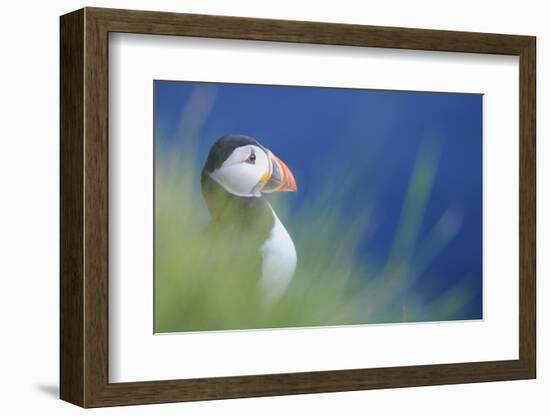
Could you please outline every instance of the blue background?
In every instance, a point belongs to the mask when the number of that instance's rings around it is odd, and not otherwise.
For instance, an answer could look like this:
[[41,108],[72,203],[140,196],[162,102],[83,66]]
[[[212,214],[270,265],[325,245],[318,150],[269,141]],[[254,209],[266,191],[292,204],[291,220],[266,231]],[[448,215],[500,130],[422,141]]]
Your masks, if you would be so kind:
[[369,259],[369,263],[383,267],[389,255],[412,171],[423,143],[430,143],[439,149],[437,172],[424,214],[418,240],[422,239],[449,208],[459,216],[461,224],[457,234],[431,263],[423,278],[416,281],[417,289],[433,299],[463,279],[469,279],[475,294],[461,315],[465,320],[482,318],[482,95],[421,92],[270,86],[234,84],[155,81],[155,150],[159,156],[185,152],[185,141],[180,137],[195,126],[182,126],[182,115],[192,95],[206,98],[193,101],[208,108],[207,117],[201,121],[198,148],[201,167],[213,142],[225,134],[236,133],[252,136],[279,156],[294,171],[300,192],[292,196],[292,203],[295,208],[316,193],[315,181],[331,169],[351,183],[353,189],[337,198],[347,198],[344,205],[351,215],[362,207],[372,208],[375,226],[361,242],[359,254]]

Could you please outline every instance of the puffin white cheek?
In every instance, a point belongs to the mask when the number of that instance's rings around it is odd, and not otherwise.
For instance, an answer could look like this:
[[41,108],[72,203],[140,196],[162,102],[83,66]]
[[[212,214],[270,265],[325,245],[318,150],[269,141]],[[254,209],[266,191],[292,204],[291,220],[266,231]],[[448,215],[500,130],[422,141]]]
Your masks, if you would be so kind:
[[242,196],[246,196],[257,195],[258,193],[256,188],[263,172],[259,173],[262,169],[259,166],[242,163],[240,163],[218,169],[211,174],[214,180],[224,187],[229,192],[235,195]]

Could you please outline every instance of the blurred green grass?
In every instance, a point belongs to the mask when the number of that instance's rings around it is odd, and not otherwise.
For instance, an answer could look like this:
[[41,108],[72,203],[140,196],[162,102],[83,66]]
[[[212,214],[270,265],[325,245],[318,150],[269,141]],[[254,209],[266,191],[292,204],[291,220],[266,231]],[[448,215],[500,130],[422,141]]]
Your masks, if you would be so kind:
[[[437,296],[425,287],[421,291],[415,283],[420,279],[438,279],[436,275],[426,275],[429,266],[460,230],[461,217],[450,209],[444,213],[422,240],[418,236],[437,169],[441,137],[427,137],[419,151],[409,181],[389,257],[383,267],[373,264],[369,258],[358,256],[357,245],[371,229],[370,211],[377,204],[374,196],[372,206],[351,215],[336,201],[344,201],[353,184],[331,179],[338,172],[327,171],[326,178],[316,178],[316,185],[305,202],[291,210],[288,196],[271,195],[270,202],[294,240],[298,256],[298,265],[293,281],[282,298],[273,305],[263,305],[258,283],[259,276],[252,272],[237,274],[232,270],[247,270],[248,259],[241,257],[240,246],[232,241],[212,241],[205,232],[209,222],[209,216],[200,191],[200,170],[198,152],[202,126],[216,100],[216,91],[212,86],[196,89],[183,109],[179,131],[171,132],[185,144],[185,151],[169,155],[156,152],[155,167],[155,235],[154,328],[155,333],[268,328],[434,321],[460,319],[463,311],[475,294],[471,279],[466,276],[458,284]],[[159,127],[155,132],[156,136],[165,134]],[[369,163],[362,163],[362,169],[369,169]]]
[[204,233],[210,218],[198,188],[200,170],[192,151],[178,157],[164,157],[156,163],[155,178],[155,333],[194,331],[292,327],[304,327],[397,322],[437,321],[454,319],[472,297],[472,291],[466,280],[430,302],[430,293],[418,293],[413,282],[423,275],[430,263],[456,234],[460,226],[460,218],[450,210],[444,213],[423,241],[418,240],[419,230],[437,168],[438,152],[432,141],[420,149],[409,183],[389,259],[380,272],[369,266],[368,260],[357,256],[357,245],[369,230],[370,222],[369,209],[350,218],[343,216],[341,207],[335,205],[335,192],[342,192],[342,185],[332,187],[326,180],[312,198],[291,212],[286,198],[271,199],[275,209],[292,236],[298,252],[298,266],[294,279],[283,297],[273,305],[263,305],[257,282],[259,277],[251,273],[232,274],[232,270],[244,270],[248,259],[242,259],[242,264],[234,263],[239,259],[238,246],[226,241],[213,241]]

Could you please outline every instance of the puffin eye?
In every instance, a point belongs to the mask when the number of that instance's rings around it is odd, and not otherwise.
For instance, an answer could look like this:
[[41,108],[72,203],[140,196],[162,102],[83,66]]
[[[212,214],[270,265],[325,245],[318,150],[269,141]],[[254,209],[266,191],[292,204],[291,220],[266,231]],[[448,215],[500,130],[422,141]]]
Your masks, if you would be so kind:
[[246,161],[246,162],[251,164],[255,164],[256,158],[256,157],[255,153],[252,152]]

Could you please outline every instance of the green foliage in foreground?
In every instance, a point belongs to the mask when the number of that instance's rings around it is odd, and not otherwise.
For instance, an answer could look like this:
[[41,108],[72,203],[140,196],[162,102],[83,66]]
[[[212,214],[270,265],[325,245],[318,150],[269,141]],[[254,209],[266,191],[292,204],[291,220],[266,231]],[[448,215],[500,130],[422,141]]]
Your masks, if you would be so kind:
[[275,304],[267,306],[262,303],[255,275],[232,275],[231,271],[242,267],[236,263],[238,246],[226,241],[214,244],[206,238],[204,231],[209,221],[208,212],[200,196],[198,171],[190,156],[187,160],[163,160],[156,165],[155,216],[155,332],[167,332],[285,327],[427,321],[459,319],[461,312],[473,295],[467,279],[433,301],[429,293],[415,291],[415,281],[422,276],[432,260],[455,235],[460,225],[458,217],[450,211],[444,214],[424,241],[418,241],[418,232],[437,167],[437,152],[427,147],[420,152],[411,177],[389,259],[382,269],[370,267],[368,259],[357,258],[356,245],[369,229],[369,212],[357,213],[352,220],[342,217],[340,206],[335,206],[334,189],[327,189],[327,182],[311,201],[288,213],[288,207],[280,203],[286,199],[274,197],[271,201],[295,242],[298,254],[298,268],[292,283],[283,298]]

